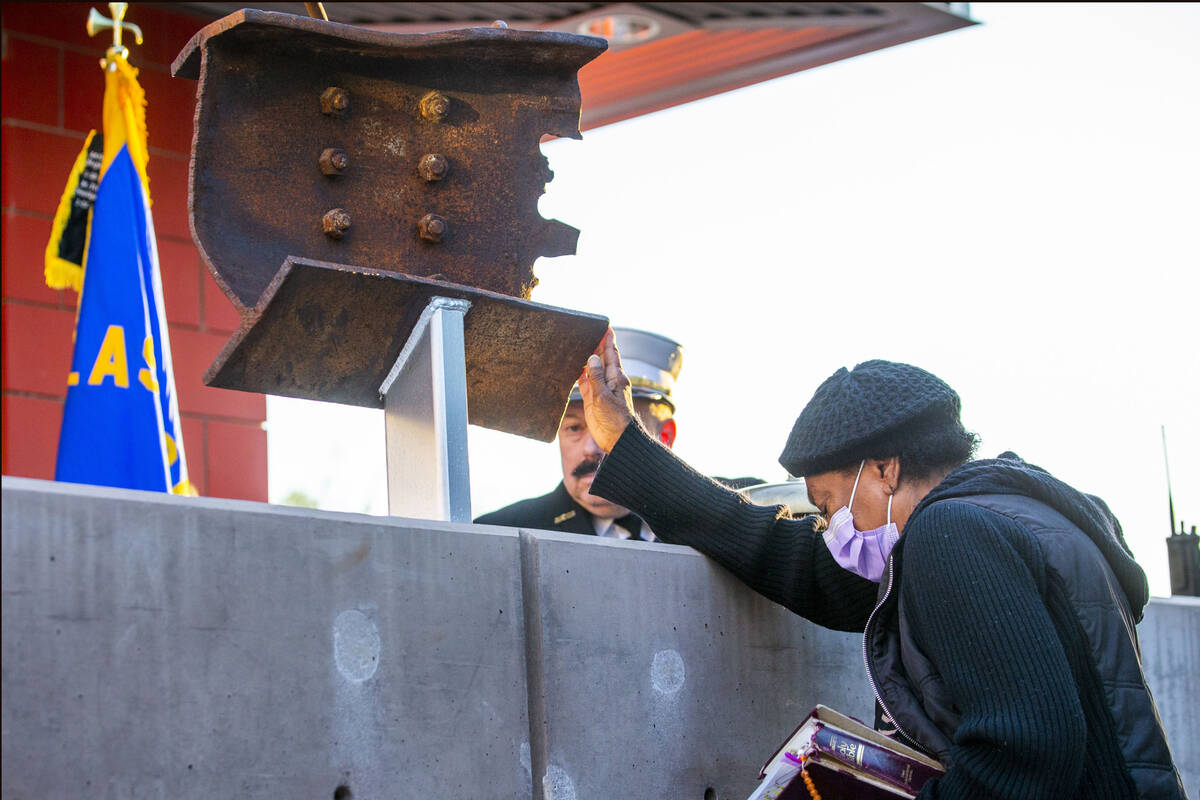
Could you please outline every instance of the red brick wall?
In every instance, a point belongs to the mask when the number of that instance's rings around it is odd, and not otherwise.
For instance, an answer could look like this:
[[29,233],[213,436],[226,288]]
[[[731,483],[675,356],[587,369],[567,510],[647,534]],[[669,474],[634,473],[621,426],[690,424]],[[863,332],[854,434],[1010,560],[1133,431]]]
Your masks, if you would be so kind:
[[[66,177],[88,130],[100,127],[104,76],[97,64],[111,38],[88,39],[84,29],[89,3],[4,3],[0,7],[3,42],[2,101],[2,246],[3,368],[2,469],[5,474],[52,479],[71,351],[76,296],[73,291],[52,291],[43,284],[43,252]],[[131,58],[147,96],[151,195],[190,477],[203,495],[267,500],[267,457],[264,396],[207,388],[200,378],[239,321],[235,310],[200,263],[187,223],[187,172],[192,133],[195,82],[170,77],[169,64],[204,21],[161,6],[133,4],[128,17],[145,32],[145,45],[131,47]]]

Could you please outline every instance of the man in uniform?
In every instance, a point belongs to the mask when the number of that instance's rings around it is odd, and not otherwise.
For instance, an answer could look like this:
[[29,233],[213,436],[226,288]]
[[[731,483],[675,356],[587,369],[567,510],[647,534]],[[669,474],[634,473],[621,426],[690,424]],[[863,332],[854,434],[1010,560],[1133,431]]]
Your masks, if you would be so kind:
[[[520,501],[476,519],[477,523],[550,530],[655,542],[654,534],[645,523],[625,508],[590,494],[589,487],[604,455],[588,430],[584,417],[581,395],[577,387],[573,390],[557,436],[561,454],[563,479],[554,490],[545,495]],[[676,428],[671,390],[681,368],[682,348],[677,342],[658,334],[627,328],[613,328],[622,356],[622,363],[630,379],[636,412],[649,433],[668,447],[674,444]]]

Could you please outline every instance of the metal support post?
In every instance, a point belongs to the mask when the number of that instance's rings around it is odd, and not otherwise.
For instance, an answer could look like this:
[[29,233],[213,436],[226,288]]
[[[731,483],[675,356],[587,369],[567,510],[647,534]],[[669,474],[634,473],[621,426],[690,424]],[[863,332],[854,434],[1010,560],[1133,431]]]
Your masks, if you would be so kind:
[[459,522],[471,522],[470,485],[468,459],[464,320],[470,301],[441,297],[432,297],[379,390],[384,400],[389,506],[390,515]]

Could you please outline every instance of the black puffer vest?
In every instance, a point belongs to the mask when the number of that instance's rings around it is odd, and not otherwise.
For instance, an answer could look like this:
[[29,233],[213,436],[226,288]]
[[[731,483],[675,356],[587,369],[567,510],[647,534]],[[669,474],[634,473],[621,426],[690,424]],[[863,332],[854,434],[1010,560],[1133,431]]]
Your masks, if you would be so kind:
[[[1032,567],[1044,599],[1052,581],[1060,598],[1065,595],[1078,626],[1076,641],[1083,642],[1103,685],[1106,701],[1115,721],[1119,747],[1139,797],[1166,800],[1186,798],[1181,779],[1175,769],[1155,705],[1143,675],[1135,626],[1149,593],[1138,586],[1140,570],[1128,555],[1115,520],[1099,500],[1081,494],[1014,457],[974,463],[954,473],[916,508],[909,522],[933,502],[968,502],[1012,519],[1035,537],[1045,562]],[[880,709],[876,725],[885,731],[892,720],[900,737],[935,755],[944,765],[952,764],[951,737],[960,722],[954,704],[935,667],[927,660],[912,637],[897,587],[903,571],[903,536],[893,552],[880,587],[880,600],[864,631],[864,656]],[[999,482],[980,480],[979,466],[987,463],[1013,467],[1016,473]],[[1102,529],[1105,515],[1112,522],[1108,534]],[[1054,482],[1031,489],[1023,483],[1044,484],[1047,479]],[[989,489],[994,493],[973,494],[971,489]]]

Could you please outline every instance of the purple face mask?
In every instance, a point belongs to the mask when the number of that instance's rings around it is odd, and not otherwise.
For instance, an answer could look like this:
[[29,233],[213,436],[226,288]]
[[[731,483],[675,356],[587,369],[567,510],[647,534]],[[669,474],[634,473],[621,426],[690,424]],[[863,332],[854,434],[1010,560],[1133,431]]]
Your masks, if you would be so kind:
[[844,568],[872,581],[880,582],[889,554],[899,538],[899,531],[890,518],[892,495],[888,499],[887,521],[884,526],[868,531],[857,530],[850,510],[865,461],[860,466],[848,505],[841,508],[833,514],[824,535],[824,541],[837,563]]

